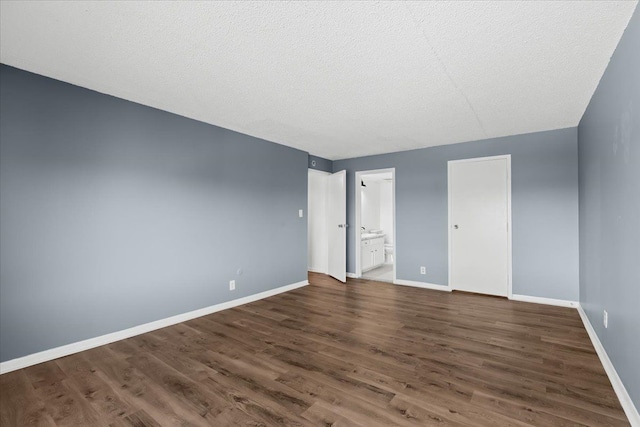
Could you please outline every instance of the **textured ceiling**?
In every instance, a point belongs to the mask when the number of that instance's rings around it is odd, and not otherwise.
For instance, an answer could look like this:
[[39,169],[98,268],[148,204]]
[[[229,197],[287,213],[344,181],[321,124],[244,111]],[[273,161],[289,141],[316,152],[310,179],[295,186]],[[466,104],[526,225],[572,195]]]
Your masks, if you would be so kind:
[[636,6],[636,1],[466,2],[104,2],[2,1],[0,13],[0,61],[9,65],[310,152],[330,160],[537,131],[576,126]]

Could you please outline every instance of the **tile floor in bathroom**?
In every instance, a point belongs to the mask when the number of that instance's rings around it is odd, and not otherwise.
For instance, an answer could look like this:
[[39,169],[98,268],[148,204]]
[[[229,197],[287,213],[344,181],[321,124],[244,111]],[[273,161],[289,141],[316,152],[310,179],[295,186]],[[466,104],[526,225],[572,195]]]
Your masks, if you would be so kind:
[[392,283],[393,281],[393,264],[383,264],[383,265],[375,269],[370,270],[362,274],[362,278],[373,280]]

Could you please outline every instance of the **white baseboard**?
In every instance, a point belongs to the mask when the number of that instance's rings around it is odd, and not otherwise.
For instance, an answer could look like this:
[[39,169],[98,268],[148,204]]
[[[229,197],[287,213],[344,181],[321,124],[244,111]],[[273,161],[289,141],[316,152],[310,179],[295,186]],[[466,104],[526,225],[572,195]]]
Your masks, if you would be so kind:
[[581,305],[578,304],[577,309],[594,347],[606,372],[614,390],[629,421],[632,427],[640,427],[640,415],[617,372],[600,340]]
[[322,274],[328,274],[327,271],[324,271],[320,269],[310,268],[308,268],[309,273],[310,272]]
[[533,303],[572,308],[576,308],[580,305],[574,301],[555,299],[550,298],[538,297],[523,295],[519,295],[513,294],[509,299],[517,301]]
[[420,288],[436,290],[442,291],[451,292],[451,290],[449,286],[434,284],[424,282],[396,279],[393,283],[397,285],[416,287]]
[[0,363],[0,375],[13,371],[97,347],[173,325],[217,312],[249,303],[308,285],[309,281],[305,280],[296,283],[280,287],[252,295],[185,313],[151,322],[123,330],[93,338],[50,349]]
[[346,275],[346,277],[351,278],[358,278],[358,276],[354,273],[347,272]]

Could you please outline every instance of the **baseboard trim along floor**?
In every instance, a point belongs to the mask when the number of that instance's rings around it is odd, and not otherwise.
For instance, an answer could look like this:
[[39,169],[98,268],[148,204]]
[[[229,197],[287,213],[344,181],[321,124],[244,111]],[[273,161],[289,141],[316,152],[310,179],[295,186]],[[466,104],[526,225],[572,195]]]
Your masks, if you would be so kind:
[[299,282],[229,301],[196,310],[147,323],[123,330],[77,342],[35,353],[0,363],[0,375],[20,369],[104,345],[190,320],[224,310],[246,304],[305,286],[309,284],[308,279]]
[[579,304],[575,301],[556,299],[541,297],[522,295],[513,294],[510,299],[516,301],[526,302],[533,303],[556,306],[573,308],[577,308]]
[[578,305],[577,309],[598,356],[604,368],[623,409],[632,427],[640,427],[640,415],[616,370],[590,321],[581,305]]

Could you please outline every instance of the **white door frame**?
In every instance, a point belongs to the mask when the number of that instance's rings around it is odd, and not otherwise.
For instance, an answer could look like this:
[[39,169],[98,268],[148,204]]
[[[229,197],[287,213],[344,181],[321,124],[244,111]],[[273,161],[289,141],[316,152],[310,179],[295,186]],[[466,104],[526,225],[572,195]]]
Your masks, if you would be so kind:
[[394,237],[393,242],[393,282],[396,282],[397,254],[396,209],[396,189],[395,168],[380,169],[361,171],[355,171],[355,178],[355,220],[354,238],[355,242],[355,267],[356,265],[355,277],[359,279],[362,275],[361,262],[361,243],[359,237],[361,229],[361,184],[362,176],[366,175],[384,173],[391,173],[392,181],[392,196],[393,228]]
[[451,283],[452,251],[452,220],[451,216],[452,212],[451,199],[451,167],[452,163],[474,162],[491,160],[506,159],[507,167],[507,267],[508,299],[512,299],[513,295],[512,290],[512,220],[511,197],[511,154],[502,155],[454,160],[448,161],[447,174],[448,200],[448,274],[449,282],[448,286],[450,291],[454,290]]

